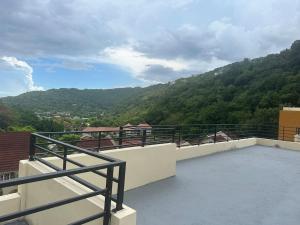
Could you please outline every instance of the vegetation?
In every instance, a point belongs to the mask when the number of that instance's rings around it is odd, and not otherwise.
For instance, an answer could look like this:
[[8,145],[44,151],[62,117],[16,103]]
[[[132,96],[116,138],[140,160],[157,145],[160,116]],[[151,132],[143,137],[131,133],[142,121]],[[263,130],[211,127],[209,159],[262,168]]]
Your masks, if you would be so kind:
[[[156,85],[145,88],[128,88],[105,90],[92,90],[60,89],[41,92],[34,92],[26,93],[16,97],[8,97],[2,99],[5,104],[19,112],[16,108],[20,107],[24,110],[32,110],[36,112],[67,112],[74,116],[88,117],[88,124],[96,126],[123,125],[128,122],[135,123],[146,121],[152,124],[223,123],[277,123],[280,106],[300,106],[300,41],[295,41],[290,49],[283,51],[279,54],[274,54],[252,60],[248,59],[199,75],[181,79],[165,84]],[[16,119],[23,126],[31,125],[34,129],[50,131],[64,129],[52,120],[46,121],[37,120],[30,116],[19,113],[12,117],[8,110],[0,106],[0,129],[6,129]],[[38,122],[46,123],[45,127]]]
[[39,119],[33,112],[25,110],[8,108],[9,107],[5,106],[0,102],[0,132],[9,131],[15,131],[13,132],[20,131],[34,132],[37,131],[63,131],[64,129],[64,125],[51,119]]
[[63,142],[72,144],[73,145],[77,143],[77,141],[81,140],[80,139],[80,135],[72,134],[65,134],[61,136],[58,139]]

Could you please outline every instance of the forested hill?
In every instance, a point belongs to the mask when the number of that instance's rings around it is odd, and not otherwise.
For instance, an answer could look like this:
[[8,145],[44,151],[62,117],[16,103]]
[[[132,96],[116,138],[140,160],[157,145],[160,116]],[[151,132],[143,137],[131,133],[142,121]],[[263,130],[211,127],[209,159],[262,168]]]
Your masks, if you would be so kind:
[[91,112],[105,112],[102,119],[121,122],[139,122],[144,120],[154,124],[195,123],[245,123],[268,122],[277,122],[279,109],[281,105],[300,106],[300,41],[295,41],[290,49],[283,51],[279,54],[274,54],[251,60],[247,59],[200,75],[179,79],[171,83],[152,86],[145,88],[128,88],[105,90],[93,90],[59,89],[40,92],[32,92],[13,97],[2,98],[2,101],[9,106],[16,107],[16,106],[35,111],[64,111],[83,115]]

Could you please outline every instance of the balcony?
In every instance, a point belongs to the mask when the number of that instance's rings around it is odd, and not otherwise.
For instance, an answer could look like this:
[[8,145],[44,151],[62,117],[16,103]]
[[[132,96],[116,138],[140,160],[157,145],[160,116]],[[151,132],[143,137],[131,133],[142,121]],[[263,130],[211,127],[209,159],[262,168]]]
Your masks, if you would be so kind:
[[[0,188],[18,185],[17,193],[0,196],[0,221],[4,224],[17,219],[34,225],[61,224],[147,225],[174,224],[209,224],[213,225],[226,224],[274,224],[297,225],[299,220],[300,200],[295,193],[300,186],[299,179],[300,143],[276,139],[284,137],[278,127],[255,127],[231,125],[206,125],[185,127],[152,127],[151,132],[142,130],[119,130],[114,136],[110,134],[117,144],[108,150],[106,146],[101,145],[103,138],[108,138],[97,132],[88,133],[94,143],[92,149],[79,147],[87,139],[62,142],[60,137],[67,133],[52,133],[32,134],[29,160],[20,161],[19,178],[0,182]],[[295,129],[285,129],[285,134],[290,134]],[[71,132],[83,136],[87,134],[83,132]],[[135,140],[129,147],[126,140]]]

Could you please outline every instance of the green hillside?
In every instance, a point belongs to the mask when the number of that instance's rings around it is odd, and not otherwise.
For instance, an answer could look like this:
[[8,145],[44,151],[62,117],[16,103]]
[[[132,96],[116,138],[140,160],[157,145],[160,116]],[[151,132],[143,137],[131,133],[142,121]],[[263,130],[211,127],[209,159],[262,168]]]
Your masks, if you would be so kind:
[[103,115],[102,120],[107,120],[119,123],[146,121],[153,124],[200,123],[255,123],[259,122],[272,123],[277,122],[279,109],[282,105],[300,106],[300,41],[295,41],[290,49],[283,51],[279,54],[274,54],[252,60],[248,59],[200,75],[179,79],[171,83],[152,86],[145,88],[127,88],[104,90],[53,89],[53,90],[26,93],[15,97],[9,97],[1,99],[5,104],[13,108],[17,107],[35,111],[61,111],[70,112],[74,115],[88,116],[94,113]]

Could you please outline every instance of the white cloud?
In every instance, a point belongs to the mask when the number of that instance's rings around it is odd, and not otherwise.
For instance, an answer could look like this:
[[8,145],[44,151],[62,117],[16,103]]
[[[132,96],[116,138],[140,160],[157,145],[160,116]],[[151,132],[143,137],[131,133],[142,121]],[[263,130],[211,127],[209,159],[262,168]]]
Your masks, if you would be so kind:
[[[4,55],[11,55],[25,59],[30,57],[35,59],[44,58],[51,59],[56,65],[49,65],[50,69],[54,67],[66,67],[80,70],[93,68],[88,64],[94,64],[106,62],[120,66],[128,70],[139,79],[158,81],[172,80],[188,73],[200,73],[228,63],[240,60],[246,57],[252,58],[262,56],[272,52],[277,52],[290,46],[292,42],[300,37],[300,0],[212,0],[208,1],[190,0],[134,0],[130,1],[118,0],[113,1],[105,0],[71,0],[65,1],[55,0],[51,1],[35,0],[11,0],[9,1],[0,1],[0,52]],[[101,55],[99,60],[99,51]]]
[[154,83],[161,82],[165,82],[190,75],[208,71],[217,67],[223,66],[229,63],[228,61],[224,60],[217,59],[216,57],[212,57],[206,60],[186,60],[182,58],[170,59],[166,59],[148,56],[145,54],[136,50],[130,46],[123,46],[119,47],[110,47],[103,50],[100,54],[100,61],[120,66],[125,69],[129,71],[135,77],[141,80]]
[[33,71],[32,67],[27,63],[24,61],[19,60],[15,57],[11,57],[3,56],[4,57],[0,57],[0,77],[1,83],[0,96],[17,95],[28,91],[43,90],[43,88],[41,87],[35,86],[34,83],[32,75]]
[[114,47],[116,48],[111,47],[104,49],[101,53],[100,58],[101,61],[113,64],[118,65],[132,72],[134,76],[138,78],[143,79],[143,73],[147,70],[149,66],[154,65],[160,65],[165,67],[170,68],[175,71],[179,71],[188,69],[187,63],[182,60],[178,59],[170,60],[163,59],[151,57],[149,57],[144,54],[133,49],[133,47],[127,46],[122,46],[120,47]]

